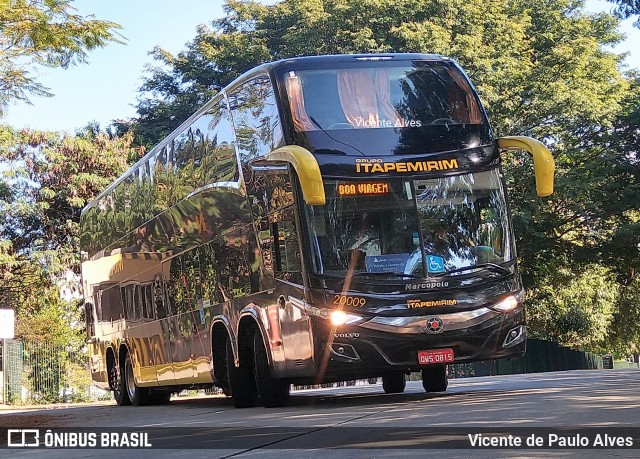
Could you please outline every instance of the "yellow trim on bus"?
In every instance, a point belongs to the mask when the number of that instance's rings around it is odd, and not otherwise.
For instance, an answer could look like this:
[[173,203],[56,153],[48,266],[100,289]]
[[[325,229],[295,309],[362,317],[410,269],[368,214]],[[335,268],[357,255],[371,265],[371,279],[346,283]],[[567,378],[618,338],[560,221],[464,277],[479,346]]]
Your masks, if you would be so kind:
[[533,157],[536,182],[536,189],[538,196],[542,197],[552,195],[554,187],[554,179],[555,163],[553,157],[547,147],[539,141],[529,137],[521,136],[506,136],[498,139],[498,145],[500,149],[512,150],[516,149],[528,151]]
[[323,183],[318,163],[314,156],[306,149],[302,147],[293,145],[287,145],[274,150],[265,156],[265,159],[269,161],[284,161],[290,163],[297,173],[302,189],[303,196],[306,203],[310,205],[324,205],[326,201]]

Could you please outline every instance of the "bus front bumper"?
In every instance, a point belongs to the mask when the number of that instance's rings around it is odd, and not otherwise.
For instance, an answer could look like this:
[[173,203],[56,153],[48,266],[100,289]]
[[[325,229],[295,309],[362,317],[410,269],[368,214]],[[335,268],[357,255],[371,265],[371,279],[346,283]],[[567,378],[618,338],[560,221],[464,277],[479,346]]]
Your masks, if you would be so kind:
[[483,360],[520,357],[524,354],[526,347],[526,328],[524,324],[524,307],[520,307],[508,313],[502,313],[486,308],[458,313],[412,317],[378,317],[356,324],[333,327],[328,330],[324,351],[329,357],[327,373],[354,373],[361,374],[379,371],[399,370],[403,369],[415,371],[425,367],[419,363],[418,353],[422,351],[441,350],[452,350],[454,359],[444,363],[466,363]]

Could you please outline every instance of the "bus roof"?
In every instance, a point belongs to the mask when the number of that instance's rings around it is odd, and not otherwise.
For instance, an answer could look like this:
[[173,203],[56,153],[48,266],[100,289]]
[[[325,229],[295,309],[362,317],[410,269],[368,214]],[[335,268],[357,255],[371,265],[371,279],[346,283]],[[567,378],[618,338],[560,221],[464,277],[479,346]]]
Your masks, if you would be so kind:
[[299,63],[306,65],[317,63],[319,66],[326,67],[333,63],[341,63],[359,61],[413,61],[417,60],[446,61],[452,61],[447,57],[435,54],[411,53],[372,53],[368,54],[350,54],[303,56],[283,59],[262,64],[247,71],[234,80],[205,103],[196,109],[191,116],[178,126],[128,169],[84,206],[81,212],[83,214],[96,204],[98,200],[112,190],[135,169],[166,144],[168,140],[176,136],[182,129],[188,125],[203,112],[209,108],[213,100],[218,98],[222,93],[230,90],[257,74],[270,73],[279,67]]
[[232,87],[251,74],[270,71],[284,65],[299,63],[307,65],[316,63],[323,66],[326,66],[332,63],[339,63],[359,61],[402,61],[423,60],[446,61],[452,60],[450,58],[435,54],[411,53],[377,53],[373,54],[350,54],[328,55],[305,56],[282,59],[277,61],[269,62],[256,67],[245,73],[228,85],[228,87]]

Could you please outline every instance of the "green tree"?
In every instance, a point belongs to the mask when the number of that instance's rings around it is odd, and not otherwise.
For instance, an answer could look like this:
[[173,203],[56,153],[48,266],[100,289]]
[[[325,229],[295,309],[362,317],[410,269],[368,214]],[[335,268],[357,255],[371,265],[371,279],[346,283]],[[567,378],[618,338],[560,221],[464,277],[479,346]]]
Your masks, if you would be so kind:
[[567,346],[579,346],[602,352],[611,352],[606,341],[610,333],[618,297],[618,286],[607,269],[597,265],[588,265],[581,271],[560,267],[548,273],[542,285],[530,292],[530,306],[528,310],[528,320],[536,336],[554,341]]
[[117,32],[121,27],[113,22],[98,20],[91,16],[83,17],[74,13],[71,0],[0,0],[0,118],[9,101],[19,100],[29,102],[28,94],[44,96],[50,95],[47,89],[32,76],[31,68],[35,65],[66,68],[72,65],[86,62],[88,51],[104,46],[110,42],[120,42],[121,37]]
[[265,61],[302,55],[360,52],[434,52],[453,57],[466,69],[479,89],[499,134],[541,134],[551,136],[563,131],[567,123],[598,120],[613,116],[619,106],[626,83],[616,68],[620,57],[602,48],[620,41],[616,19],[606,13],[588,17],[581,9],[581,3],[570,0],[509,2],[505,0],[485,1],[473,0],[462,3],[452,0],[442,2],[370,0],[355,2],[344,0],[285,0],[269,6],[253,1],[228,1],[225,6],[226,17],[212,22],[212,28],[201,26],[185,51],[175,56],[159,48],[152,54],[162,65],[154,68],[142,87],[136,131],[145,143],[154,144],[173,129],[216,91],[246,70]]
[[640,322],[640,278],[636,278],[633,282],[623,288],[620,293],[617,307],[614,316],[612,325],[611,342],[612,350],[617,357],[623,358],[627,357],[632,353],[636,354],[640,353],[640,328],[638,325]]
[[[616,5],[615,11],[620,17],[625,19],[634,16],[640,16],[640,0],[607,0],[608,2]],[[635,27],[640,27],[640,21],[636,21],[634,24]]]
[[60,293],[68,272],[79,272],[79,216],[84,205],[126,169],[128,162],[138,158],[142,151],[131,147],[131,136],[111,138],[106,134],[87,130],[74,136],[56,133],[27,130],[16,131],[3,126],[0,130],[0,248],[0,307],[11,307],[16,310],[18,335],[35,340],[46,340],[59,343],[72,338],[68,335],[72,325],[77,325],[77,302],[61,299]]

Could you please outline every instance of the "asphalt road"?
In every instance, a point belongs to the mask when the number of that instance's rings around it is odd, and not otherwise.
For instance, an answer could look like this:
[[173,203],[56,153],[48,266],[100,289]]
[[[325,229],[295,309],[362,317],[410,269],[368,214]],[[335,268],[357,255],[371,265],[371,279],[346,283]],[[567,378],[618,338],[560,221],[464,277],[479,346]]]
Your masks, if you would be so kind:
[[[576,371],[450,380],[448,392],[427,395],[419,382],[408,383],[405,394],[385,395],[380,384],[295,392],[288,407],[271,409],[259,408],[236,410],[228,399],[219,397],[175,399],[167,406],[119,407],[112,403],[39,409],[0,411],[0,434],[9,429],[38,428],[41,442],[48,427],[58,434],[62,426],[86,435],[92,431],[99,446],[102,433],[118,433],[121,428],[150,433],[147,441],[157,447],[174,449],[95,449],[5,448],[6,438],[0,446],[0,457],[57,459],[68,458],[159,458],[237,457],[242,458],[307,458],[469,457],[640,457],[640,370],[604,370],[600,371]],[[608,442],[632,443],[634,448],[611,449]],[[526,441],[541,441],[543,448],[526,447]],[[128,436],[129,442],[144,441],[145,437]],[[490,442],[498,442],[509,449],[495,449]],[[588,442],[588,449],[574,449],[582,442]],[[472,445],[486,442],[484,450]],[[554,449],[546,449],[553,440]],[[605,445],[594,444],[604,439]]]

